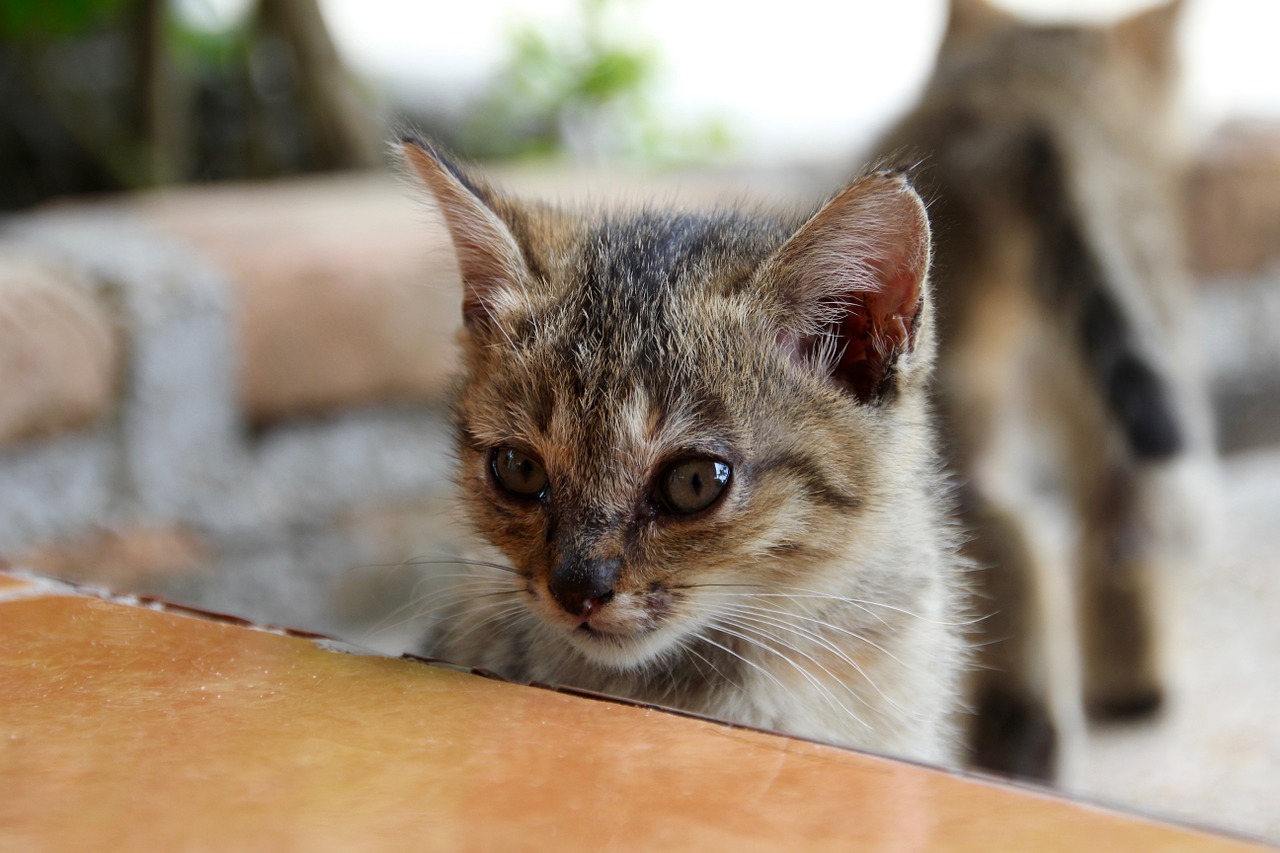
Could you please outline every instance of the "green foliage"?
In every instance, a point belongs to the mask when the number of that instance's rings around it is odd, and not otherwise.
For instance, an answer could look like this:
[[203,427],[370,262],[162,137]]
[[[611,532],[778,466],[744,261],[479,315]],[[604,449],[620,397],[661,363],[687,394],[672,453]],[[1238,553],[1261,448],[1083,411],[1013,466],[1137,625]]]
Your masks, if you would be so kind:
[[210,73],[225,73],[245,63],[252,34],[249,19],[225,30],[211,30],[191,25],[175,15],[168,15],[165,24],[165,35],[166,45],[174,61],[183,72],[194,77]]
[[658,53],[648,45],[636,44],[625,32],[619,11],[627,0],[580,0],[577,20],[556,27],[526,24],[511,31],[508,59],[464,128],[462,145],[471,156],[492,158],[551,154],[563,151],[591,157],[628,157],[652,160],[686,159],[722,150],[730,145],[730,135],[723,123],[710,123],[691,131],[675,132],[653,106],[652,93],[659,66]]
[[78,35],[105,24],[117,20],[128,7],[134,4],[137,0],[0,0],[0,38],[15,42],[26,42]]

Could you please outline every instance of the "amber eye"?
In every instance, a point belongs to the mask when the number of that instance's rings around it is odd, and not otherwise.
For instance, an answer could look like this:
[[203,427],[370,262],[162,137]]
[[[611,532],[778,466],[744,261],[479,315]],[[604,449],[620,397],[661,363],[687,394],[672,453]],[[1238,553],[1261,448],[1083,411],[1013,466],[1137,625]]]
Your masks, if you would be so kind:
[[494,476],[502,487],[513,494],[524,497],[539,497],[545,492],[548,482],[547,474],[541,463],[529,455],[510,447],[500,447],[493,450],[491,458],[491,466]]
[[662,473],[658,486],[658,496],[662,504],[672,512],[684,514],[695,513],[708,507],[716,501],[724,491],[731,477],[731,468],[728,463],[712,458],[690,458],[675,462]]

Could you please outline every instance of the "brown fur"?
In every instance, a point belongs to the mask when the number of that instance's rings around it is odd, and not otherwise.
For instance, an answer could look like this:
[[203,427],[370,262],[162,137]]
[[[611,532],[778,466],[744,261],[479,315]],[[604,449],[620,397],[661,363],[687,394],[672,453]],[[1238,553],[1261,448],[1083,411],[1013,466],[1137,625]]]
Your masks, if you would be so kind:
[[[926,412],[934,333],[927,280],[929,229],[922,204],[901,176],[877,172],[854,182],[809,219],[735,211],[684,213],[667,209],[589,214],[521,203],[500,194],[416,139],[403,143],[405,160],[434,196],[455,241],[464,282],[463,370],[456,404],[457,484],[471,522],[496,551],[488,562],[467,562],[464,578],[442,578],[440,619],[426,642],[426,653],[518,679],[572,685],[743,723],[935,761],[953,758],[958,683],[965,658],[960,572]],[[689,458],[722,460],[733,472],[720,500],[695,513],[671,512],[659,495],[668,466]],[[547,486],[537,495],[517,495],[502,485],[494,461],[509,448],[546,470]]]
[[[936,391],[950,462],[963,486],[964,521],[975,537],[968,550],[981,570],[979,604],[987,637],[974,693],[978,711],[970,737],[979,765],[1047,779],[1054,774],[1057,731],[1063,718],[1052,698],[1075,690],[1051,663],[1050,608],[1065,605],[1058,592],[1074,587],[1082,650],[1085,708],[1094,719],[1151,712],[1162,697],[1153,586],[1198,524],[1173,502],[1172,472],[1186,459],[1206,457],[1209,440],[1203,393],[1187,328],[1189,288],[1176,224],[1177,133],[1173,122],[1176,2],[1106,27],[1027,26],[980,0],[956,0],[934,75],[919,105],[881,144],[881,156],[924,161],[919,174],[937,231],[936,292],[939,298],[941,364]],[[1054,580],[1035,508],[1046,482],[1057,482],[1077,539],[1070,585]]]

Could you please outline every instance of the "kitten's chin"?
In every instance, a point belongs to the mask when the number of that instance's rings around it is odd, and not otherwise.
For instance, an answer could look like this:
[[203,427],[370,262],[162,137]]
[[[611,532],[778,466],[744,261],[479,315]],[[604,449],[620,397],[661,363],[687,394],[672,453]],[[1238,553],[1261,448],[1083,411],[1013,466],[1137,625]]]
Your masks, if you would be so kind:
[[618,671],[631,671],[645,666],[655,661],[679,644],[683,632],[671,624],[643,631],[617,632],[581,626],[566,632],[565,639],[571,647],[590,662]]
[[672,606],[672,595],[665,586],[656,585],[644,593],[620,592],[604,606],[585,616],[571,616],[547,595],[530,601],[530,607],[551,631],[580,658],[592,665],[617,672],[630,672],[652,664],[677,647],[691,629],[688,617]]

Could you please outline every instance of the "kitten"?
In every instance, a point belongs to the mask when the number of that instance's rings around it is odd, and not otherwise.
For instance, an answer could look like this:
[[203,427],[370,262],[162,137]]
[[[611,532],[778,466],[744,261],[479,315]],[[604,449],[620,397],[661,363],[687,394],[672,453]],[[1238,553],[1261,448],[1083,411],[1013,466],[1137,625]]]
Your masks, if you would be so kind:
[[857,179],[807,220],[731,211],[684,213],[661,209],[586,215],[505,197],[419,139],[403,140],[403,158],[434,197],[454,242],[463,279],[462,371],[455,408],[458,487],[473,526],[503,555],[500,563],[473,562],[440,601],[446,612],[426,640],[426,654],[521,680],[568,685],[825,741],[945,763],[954,758],[957,694],[967,644],[961,627],[963,580],[928,421],[926,394],[934,348],[934,323],[927,280],[931,236],[923,204],[902,176],[884,171]]
[[[1178,238],[1174,112],[1176,1],[1102,28],[1029,26],[979,0],[955,0],[934,75],[919,104],[879,146],[883,160],[904,155],[923,162],[916,175],[935,223],[940,362],[936,393],[947,456],[960,483],[964,525],[975,535],[967,550],[981,570],[976,575],[985,639],[973,694],[976,711],[970,736],[977,764],[1000,771],[1050,779],[1055,773],[1057,733],[1051,694],[1077,691],[1048,660],[1053,641],[1046,627],[1073,587],[1082,649],[1084,708],[1093,719],[1143,715],[1160,706],[1162,692],[1154,613],[1156,576],[1199,525],[1176,502],[1175,462],[1209,454],[1208,412],[1188,333],[1190,286]],[[1071,579],[1055,577],[1039,543],[1046,535],[1032,510],[1042,480],[1056,481],[1078,534]]]

